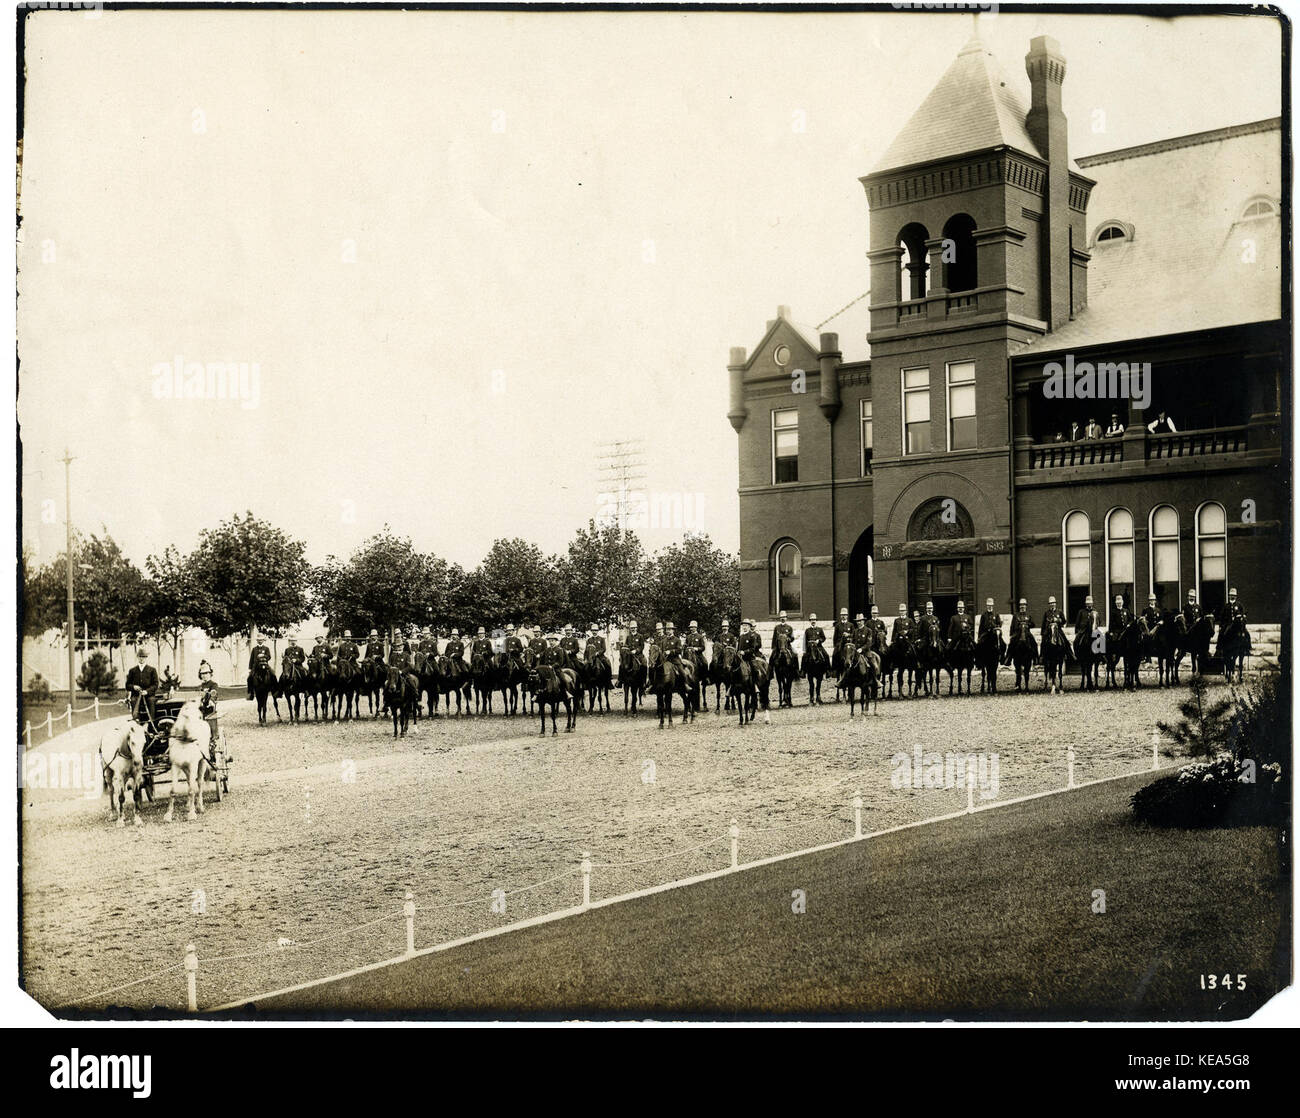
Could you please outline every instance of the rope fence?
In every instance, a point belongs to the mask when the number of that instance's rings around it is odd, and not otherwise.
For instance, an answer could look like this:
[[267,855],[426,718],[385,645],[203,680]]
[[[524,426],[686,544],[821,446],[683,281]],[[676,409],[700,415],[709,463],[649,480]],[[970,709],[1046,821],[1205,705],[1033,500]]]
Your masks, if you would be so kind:
[[[61,999],[60,1008],[111,1008],[113,995],[152,984],[148,1005],[199,1013],[200,989],[206,990],[204,1011],[233,1009],[241,1005],[337,979],[345,959],[359,964],[346,974],[377,968],[407,959],[658,892],[896,832],[1161,769],[1161,737],[1153,731],[1149,766],[1081,781],[1078,777],[1079,758],[1074,745],[1063,747],[1055,768],[1055,785],[1028,794],[979,802],[976,770],[968,765],[961,783],[943,789],[959,798],[959,808],[872,831],[864,830],[863,773],[843,773],[822,788],[839,789],[853,781],[851,793],[789,823],[765,826],[731,817],[725,830],[708,830],[702,842],[641,858],[600,861],[588,849],[570,855],[564,868],[535,882],[447,900],[413,882],[399,907],[389,907],[365,921],[303,940],[285,934],[252,949],[201,954],[194,941],[186,943],[183,960],[123,983]],[[837,824],[835,835],[818,844],[763,856],[762,836],[781,833],[812,823],[822,828]],[[623,871],[689,858],[698,872],[619,891]],[[300,984],[266,992],[266,974],[284,977],[283,958],[295,954],[304,959],[323,946],[330,949],[311,960],[315,978],[305,973]],[[488,926],[463,920],[477,905],[494,919]],[[558,882],[564,885],[520,908],[516,902]],[[347,936],[360,939],[346,954],[335,946]],[[250,975],[241,971],[242,964],[257,963]],[[186,975],[183,1000],[177,978]],[[761,808],[752,808],[748,818],[759,819]],[[233,997],[240,989],[260,992]],[[514,898],[508,917],[506,898]]]

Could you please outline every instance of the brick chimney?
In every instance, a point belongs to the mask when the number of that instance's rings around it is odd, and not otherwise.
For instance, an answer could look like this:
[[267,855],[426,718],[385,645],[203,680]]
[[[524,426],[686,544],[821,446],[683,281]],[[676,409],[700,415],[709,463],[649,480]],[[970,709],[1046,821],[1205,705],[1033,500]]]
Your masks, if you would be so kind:
[[1062,87],[1066,71],[1066,61],[1057,42],[1047,35],[1033,38],[1025,62],[1031,86],[1031,104],[1025,123],[1029,135],[1046,158],[1048,166],[1042,223],[1043,314],[1052,330],[1059,328],[1071,318],[1070,293],[1071,246],[1070,241],[1068,128],[1062,106]]

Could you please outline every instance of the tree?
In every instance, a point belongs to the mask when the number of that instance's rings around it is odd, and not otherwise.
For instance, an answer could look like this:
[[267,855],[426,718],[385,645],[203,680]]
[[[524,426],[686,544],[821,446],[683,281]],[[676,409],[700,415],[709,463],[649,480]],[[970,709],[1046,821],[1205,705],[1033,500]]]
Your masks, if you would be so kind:
[[517,538],[509,540],[497,539],[469,581],[477,593],[477,601],[464,603],[470,609],[462,618],[463,624],[483,624],[489,627],[506,622],[535,622],[547,627],[556,624],[564,609],[563,589],[557,560],[546,557],[537,546]]
[[[75,602],[75,621],[79,629],[84,624],[91,632],[117,637],[122,635],[133,636],[141,631],[141,621],[148,595],[144,575],[122,552],[110,535],[78,537],[74,540],[75,564],[73,574]],[[61,552],[52,562],[32,573],[28,554],[24,554],[24,635],[37,636],[52,628],[64,628],[66,621],[67,556]]]
[[680,631],[692,620],[696,620],[704,632],[715,632],[724,616],[738,627],[740,607],[740,572],[738,559],[716,548],[706,534],[687,534],[680,545],[670,545],[657,552],[652,560],[646,604],[654,620],[672,620]]
[[1228,743],[1229,729],[1229,714],[1233,705],[1231,700],[1224,699],[1211,703],[1208,697],[1209,685],[1203,674],[1192,675],[1189,688],[1190,697],[1179,704],[1178,709],[1182,717],[1177,723],[1157,722],[1158,727],[1193,758],[1214,756]]
[[315,569],[312,578],[314,604],[332,631],[351,629],[354,634],[367,633],[372,627],[387,635],[396,627],[429,623],[440,578],[445,580],[445,562],[417,553],[408,538],[394,536],[386,524],[383,531],[368,540],[343,564],[331,556],[323,566]]
[[61,565],[57,572],[52,565],[37,565],[34,553],[25,545],[22,553],[23,596],[22,609],[23,615],[22,634],[26,637],[39,637],[51,628],[59,628],[66,620],[66,594],[63,580],[66,566]]
[[598,526],[594,520],[589,520],[587,529],[579,529],[569,546],[567,556],[558,563],[566,601],[566,617],[584,628],[593,622],[605,629],[622,618],[633,616],[642,604],[646,561],[643,549],[637,537],[631,531],[621,531],[616,524]]
[[107,658],[103,652],[95,651],[85,662],[77,679],[77,685],[83,692],[97,696],[103,692],[111,695],[117,688],[116,670],[110,666]]
[[178,659],[179,642],[190,627],[204,627],[206,622],[201,594],[194,577],[190,561],[182,557],[174,546],[169,545],[161,556],[149,555],[145,564],[148,575],[146,600],[141,619],[142,629],[167,642],[171,648],[174,662]]
[[201,533],[197,547],[188,561],[194,591],[208,634],[219,639],[234,635],[249,636],[255,628],[277,636],[307,616],[310,567],[304,556],[306,546],[249,513]]

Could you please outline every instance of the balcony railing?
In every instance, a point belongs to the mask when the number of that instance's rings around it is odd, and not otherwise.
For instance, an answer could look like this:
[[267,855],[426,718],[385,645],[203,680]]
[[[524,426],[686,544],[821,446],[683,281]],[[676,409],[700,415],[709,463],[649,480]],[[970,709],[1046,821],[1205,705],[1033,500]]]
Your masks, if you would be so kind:
[[[1158,434],[1142,433],[1142,460],[1171,459],[1243,452],[1248,449],[1248,426],[1241,425]],[[1031,470],[1097,465],[1124,461],[1126,441],[1132,447],[1132,441],[1121,438],[1031,444],[1029,462]]]
[[1031,468],[1036,469],[1109,463],[1122,460],[1122,441],[1116,438],[1112,439],[1036,444],[1031,447]]

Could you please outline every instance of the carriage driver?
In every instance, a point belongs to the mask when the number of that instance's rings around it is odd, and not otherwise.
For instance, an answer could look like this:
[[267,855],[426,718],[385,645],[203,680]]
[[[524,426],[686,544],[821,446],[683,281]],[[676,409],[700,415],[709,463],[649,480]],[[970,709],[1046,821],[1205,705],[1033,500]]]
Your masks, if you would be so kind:
[[714,641],[715,647],[729,647],[734,649],[738,646],[737,636],[730,630],[729,619],[723,618],[720,624],[720,630]]
[[699,630],[698,622],[692,619],[689,623],[688,631],[683,638],[683,648],[697,653],[702,659],[705,653],[706,643],[705,635]]
[[247,696],[250,701],[254,698],[253,679],[254,671],[260,667],[270,668],[272,656],[270,649],[266,647],[264,637],[259,636],[256,641],[256,646],[251,650],[248,664],[249,670],[247,682]]
[[202,718],[208,723],[210,730],[210,758],[215,762],[216,744],[220,738],[220,728],[217,710],[217,685],[214,680],[214,670],[205,658],[200,664],[198,674],[200,688],[199,711]]
[[148,725],[156,725],[156,697],[160,682],[156,669],[148,663],[148,650],[141,646],[137,652],[138,664],[127,673],[126,686],[133,702],[133,714],[137,721],[145,721],[140,717],[142,710],[147,713]]

